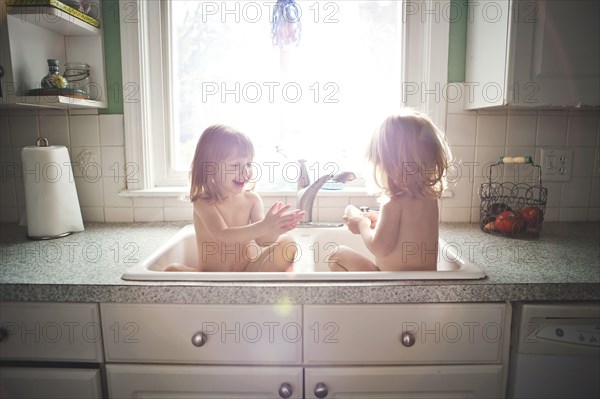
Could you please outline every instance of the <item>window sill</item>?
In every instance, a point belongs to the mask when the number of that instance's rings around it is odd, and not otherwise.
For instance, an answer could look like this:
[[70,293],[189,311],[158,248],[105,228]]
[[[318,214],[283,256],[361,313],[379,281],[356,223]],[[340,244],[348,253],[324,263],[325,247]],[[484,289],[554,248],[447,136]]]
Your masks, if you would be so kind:
[[[147,198],[184,197],[189,195],[189,189],[182,187],[163,187],[157,188],[138,190],[124,190],[118,193],[120,197],[142,197]],[[326,197],[364,197],[371,196],[364,187],[346,187],[340,190],[329,190],[321,189],[318,195]],[[276,191],[256,190],[261,197],[276,197],[295,196],[297,191],[289,190],[280,190]],[[445,190],[442,194],[442,198],[446,198],[453,197],[453,192],[450,190]]]
[[[189,189],[182,187],[163,187],[158,188],[135,190],[123,190],[119,192],[119,196],[124,197],[157,197],[161,198],[168,197],[178,197],[187,196],[189,193]],[[338,190],[327,190],[323,189],[319,192],[319,196],[336,197],[347,196],[345,197],[366,196],[370,196],[364,187],[349,187]],[[297,192],[294,190],[278,190],[276,191],[262,190],[255,191],[262,197],[272,197],[295,196]]]

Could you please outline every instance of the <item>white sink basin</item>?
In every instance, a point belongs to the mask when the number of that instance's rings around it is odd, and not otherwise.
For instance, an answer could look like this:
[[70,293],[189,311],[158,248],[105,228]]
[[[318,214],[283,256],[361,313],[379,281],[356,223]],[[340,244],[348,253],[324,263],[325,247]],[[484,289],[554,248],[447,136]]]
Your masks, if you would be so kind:
[[296,258],[295,273],[249,272],[163,272],[164,267],[172,263],[180,263],[186,265],[196,265],[198,256],[193,224],[183,228],[147,258],[129,269],[121,278],[127,280],[190,281],[275,281],[356,280],[412,280],[483,279],[486,275],[480,268],[457,255],[455,248],[440,239],[437,271],[364,272],[330,272],[327,263],[327,255],[338,245],[346,245],[373,259],[373,257],[365,247],[360,236],[351,234],[346,227],[325,228],[321,227],[298,228],[288,233],[300,246]]

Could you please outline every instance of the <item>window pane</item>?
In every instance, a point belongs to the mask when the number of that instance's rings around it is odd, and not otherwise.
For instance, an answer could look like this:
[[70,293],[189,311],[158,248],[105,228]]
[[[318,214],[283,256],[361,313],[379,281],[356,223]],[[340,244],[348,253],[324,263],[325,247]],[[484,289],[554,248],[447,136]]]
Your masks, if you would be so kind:
[[171,1],[171,46],[173,122],[172,168],[182,171],[188,171],[199,134],[209,125],[219,123],[235,126],[250,135],[257,150],[257,160],[276,160],[275,145],[292,161],[302,157],[314,162],[336,162],[340,169],[356,168],[357,157],[362,157],[363,144],[382,117],[401,106],[401,1],[297,1],[300,12],[301,36],[298,46],[281,49],[271,43],[271,21],[275,2],[209,2]]

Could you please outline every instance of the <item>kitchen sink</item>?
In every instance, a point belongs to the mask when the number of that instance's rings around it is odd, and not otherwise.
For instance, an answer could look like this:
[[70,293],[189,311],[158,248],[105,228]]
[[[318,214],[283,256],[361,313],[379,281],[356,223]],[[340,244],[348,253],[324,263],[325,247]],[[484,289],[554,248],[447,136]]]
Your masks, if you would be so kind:
[[126,280],[181,281],[267,281],[374,280],[445,280],[452,279],[469,280],[486,278],[485,273],[477,266],[458,255],[455,247],[440,238],[437,271],[359,272],[330,272],[327,263],[327,256],[338,245],[345,245],[354,249],[373,260],[373,257],[364,245],[360,236],[352,234],[344,227],[317,227],[299,228],[287,233],[300,245],[296,257],[294,273],[258,272],[167,272],[163,271],[166,266],[172,263],[191,265],[197,264],[198,255],[194,228],[191,224],[184,227],[148,257],[132,267],[123,274],[122,278]]

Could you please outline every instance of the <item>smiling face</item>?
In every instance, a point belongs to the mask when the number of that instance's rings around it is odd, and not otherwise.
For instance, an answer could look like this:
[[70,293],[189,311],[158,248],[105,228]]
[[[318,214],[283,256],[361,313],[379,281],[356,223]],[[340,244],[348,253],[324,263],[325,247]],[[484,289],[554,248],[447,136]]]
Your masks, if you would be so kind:
[[249,156],[241,153],[241,151],[237,151],[231,156],[226,158],[219,166],[219,181],[217,186],[220,194],[223,198],[232,195],[241,193],[244,189],[246,184],[252,179],[252,171],[251,166],[252,158]]
[[250,140],[246,135],[227,126],[221,125],[214,125],[207,128],[201,136],[197,144],[190,175],[191,181],[190,197],[192,201],[202,198],[219,201],[230,195],[239,193],[243,191],[247,182],[251,179],[252,175],[250,165],[254,155],[254,149]]

